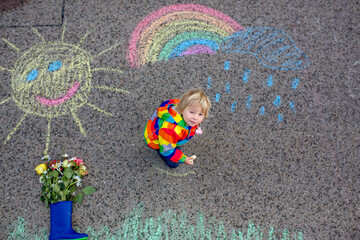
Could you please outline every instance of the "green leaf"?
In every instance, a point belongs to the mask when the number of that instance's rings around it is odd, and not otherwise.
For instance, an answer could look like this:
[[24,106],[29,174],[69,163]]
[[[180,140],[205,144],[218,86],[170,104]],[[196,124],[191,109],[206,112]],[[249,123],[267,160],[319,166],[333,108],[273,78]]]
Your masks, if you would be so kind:
[[85,187],[82,191],[84,194],[89,195],[95,192],[97,190],[95,188],[91,186],[86,186],[88,187]]
[[61,190],[65,189],[65,187],[64,183],[60,183],[59,186]]
[[83,196],[82,192],[79,193],[79,194],[74,197],[73,202],[79,202],[77,203],[82,204],[84,194]]
[[45,192],[46,190],[46,186],[44,184],[43,187],[41,189],[42,192]]
[[59,174],[59,172],[55,170],[53,172],[52,170],[49,174],[51,177],[56,178]]
[[73,173],[73,172],[71,168],[67,168],[64,173],[65,176],[69,179],[72,177]]
[[68,187],[69,183],[69,181],[65,181],[64,183],[65,187]]
[[53,186],[53,188],[55,192],[59,192],[60,190],[60,188],[58,184],[57,184]]
[[75,186],[77,185],[72,185],[69,189],[69,190],[71,193],[75,192],[77,187]]

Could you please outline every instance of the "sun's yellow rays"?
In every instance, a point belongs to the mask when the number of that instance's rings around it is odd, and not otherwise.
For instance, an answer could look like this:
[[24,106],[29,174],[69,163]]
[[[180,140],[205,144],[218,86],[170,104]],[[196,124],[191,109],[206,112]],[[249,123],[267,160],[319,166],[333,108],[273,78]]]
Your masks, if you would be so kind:
[[130,92],[125,90],[111,87],[103,86],[94,86],[94,88],[103,89],[116,92],[121,92],[125,93],[130,94]]
[[97,57],[107,52],[120,45],[122,43],[117,43],[119,44],[116,44],[109,48],[103,51],[96,55],[91,58],[91,61]]
[[0,102],[0,106],[1,105],[8,101],[12,99],[12,97],[8,97],[10,98],[7,98]]
[[77,116],[76,112],[73,110],[71,110],[71,113],[75,121],[78,125],[81,133],[86,137],[86,133],[82,125],[80,120]]
[[104,71],[122,73],[122,70],[110,68],[91,68],[90,63],[92,60],[112,50],[122,43],[118,43],[93,56],[88,52],[80,48],[86,38],[92,31],[87,32],[76,45],[70,44],[64,42],[66,30],[66,21],[64,23],[59,42],[47,42],[36,28],[31,27],[32,31],[41,39],[42,43],[35,45],[23,53],[18,46],[3,38],[1,39],[13,49],[21,54],[13,69],[10,69],[0,66],[0,70],[11,72],[12,86],[12,96],[0,101],[1,105],[13,99],[16,104],[24,113],[19,121],[7,136],[4,142],[4,145],[9,141],[25,120],[29,114],[47,118],[47,130],[44,154],[47,155],[49,150],[51,134],[51,126],[53,118],[66,114],[70,114],[79,128],[79,130],[86,138],[86,132],[77,114],[77,110],[85,105],[90,107],[96,111],[109,116],[113,116],[113,114],[98,107],[88,101],[89,95],[92,89],[97,89],[110,91],[127,94],[131,94],[127,90],[106,86],[92,86],[91,82],[92,72],[99,71]]
[[12,135],[16,132],[18,128],[22,123],[25,119],[27,115],[27,113],[25,113],[17,124],[9,134],[4,142],[5,145],[10,139],[11,139]]
[[48,156],[48,151],[50,142],[51,126],[51,119],[53,118],[49,117],[48,120],[47,131],[46,144],[44,152],[45,157],[47,154]]
[[41,38],[44,43],[46,43],[45,39],[44,39],[37,29],[33,27],[30,28]]
[[66,30],[66,19],[63,24],[63,27],[61,37],[61,43],[64,43],[64,39]]
[[113,114],[99,108],[92,104],[88,102],[85,104],[91,107],[95,110],[102,113],[107,115],[113,117]]
[[0,70],[5,71],[14,72],[14,70],[5,68],[1,66],[0,65]]
[[18,52],[21,53],[20,49],[16,46],[7,40],[3,38],[2,39],[2,40],[14,49]]
[[79,42],[77,46],[78,47],[80,47],[83,42],[85,39],[92,31],[90,31],[86,33]]
[[91,70],[93,71],[91,72],[98,71],[112,71],[122,73],[123,71],[119,69],[104,68],[96,68]]

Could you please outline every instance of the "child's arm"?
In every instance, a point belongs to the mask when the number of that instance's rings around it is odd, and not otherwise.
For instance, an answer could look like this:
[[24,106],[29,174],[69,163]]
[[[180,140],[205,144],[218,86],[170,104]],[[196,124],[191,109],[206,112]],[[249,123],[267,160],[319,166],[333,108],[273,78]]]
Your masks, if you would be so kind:
[[196,158],[196,156],[194,155],[190,157],[186,157],[184,164],[191,165],[193,165],[193,160],[197,159]]
[[167,159],[172,161],[177,162],[183,163],[185,161],[186,157],[183,152],[179,149],[178,149],[176,144],[178,141],[179,137],[176,132],[172,129],[165,128],[161,128],[159,131],[158,137],[159,141],[159,153]]
[[200,126],[198,126],[195,132],[195,134],[199,134],[199,135],[203,133],[203,132]]

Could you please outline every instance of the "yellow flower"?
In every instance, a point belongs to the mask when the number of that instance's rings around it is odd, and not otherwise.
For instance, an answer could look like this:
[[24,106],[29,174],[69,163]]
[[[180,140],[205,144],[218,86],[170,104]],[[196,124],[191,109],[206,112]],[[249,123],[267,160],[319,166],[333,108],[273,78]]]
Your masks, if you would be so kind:
[[36,171],[39,175],[43,173],[46,169],[46,165],[45,164],[42,164],[38,165],[35,169]]
[[87,167],[86,169],[85,165],[81,165],[79,169],[79,173],[83,176],[88,174]]
[[71,165],[68,160],[64,160],[66,161],[63,161],[62,166],[65,168],[72,166]]

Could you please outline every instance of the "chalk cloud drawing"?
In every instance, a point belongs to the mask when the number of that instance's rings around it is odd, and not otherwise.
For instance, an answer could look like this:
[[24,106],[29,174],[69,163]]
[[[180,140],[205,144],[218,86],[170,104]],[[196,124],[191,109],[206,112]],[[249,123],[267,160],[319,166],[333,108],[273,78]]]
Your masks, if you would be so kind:
[[244,31],[238,32],[231,36],[225,39],[221,47],[224,52],[229,53],[233,52],[248,53],[254,55],[263,66],[274,69],[285,70],[295,70],[302,69],[310,65],[310,63],[307,56],[296,47],[291,37],[282,31],[277,29],[262,27],[257,27],[255,28],[248,28]]
[[112,114],[97,107],[88,101],[89,94],[93,88],[126,93],[129,92],[124,90],[105,86],[92,86],[91,81],[92,73],[96,71],[111,71],[122,72],[118,69],[100,68],[90,68],[90,62],[95,58],[111,50],[119,44],[113,46],[92,57],[90,53],[80,48],[81,45],[88,33],[83,37],[77,45],[69,44],[64,42],[65,28],[66,24],[64,24],[60,42],[46,42],[39,32],[34,28],[31,29],[42,39],[42,42],[23,52],[16,46],[5,39],[1,39],[14,49],[21,54],[14,65],[13,69],[8,69],[0,66],[0,70],[11,72],[11,81],[12,93],[10,97],[0,102],[1,105],[13,99],[16,104],[24,113],[20,120],[8,135],[4,142],[5,145],[17,130],[25,119],[31,114],[46,118],[48,121],[47,136],[44,154],[47,155],[50,140],[51,124],[51,120],[56,117],[68,114],[71,114],[82,134],[87,135],[80,120],[77,116],[77,110],[85,105],[89,106],[95,110],[107,115],[112,116]]
[[131,36],[128,49],[127,60],[132,67],[139,67],[149,63],[171,59],[188,55],[203,54],[214,54],[220,50],[225,53],[231,53],[235,52],[251,54],[255,56],[262,65],[269,68],[283,70],[297,70],[307,67],[310,63],[306,55],[296,47],[291,37],[282,31],[277,29],[262,27],[249,28],[245,29],[239,24],[221,12],[202,5],[188,4],[180,4],[165,7],[151,13],[142,20],[137,26]]

